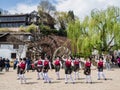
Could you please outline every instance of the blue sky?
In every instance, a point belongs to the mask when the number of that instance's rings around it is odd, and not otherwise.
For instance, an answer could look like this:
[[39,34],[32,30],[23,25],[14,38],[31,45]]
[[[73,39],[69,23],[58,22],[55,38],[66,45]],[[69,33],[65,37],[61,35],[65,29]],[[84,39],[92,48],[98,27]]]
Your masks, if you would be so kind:
[[[73,10],[75,14],[76,15],[80,17],[81,18],[85,16],[90,14],[91,10],[96,9],[105,9],[109,6],[115,6],[120,7],[120,0],[48,0],[51,2],[56,6],[57,11],[66,11]],[[39,3],[42,0],[0,0],[0,8],[7,10],[11,13],[29,13],[33,11],[33,10],[37,10],[37,7]]]
[[[30,4],[31,2],[32,1],[32,3],[36,4],[34,2],[36,2],[37,1],[38,2],[39,0],[0,0],[0,8],[2,8],[2,9],[8,9],[9,10],[9,8],[10,8],[18,4],[20,4],[20,3]],[[35,1],[33,2],[33,1]]]
[[[14,6],[17,6],[19,4],[23,4],[34,5],[38,5],[38,3],[42,0],[0,0],[0,8],[8,10],[10,10],[8,9]],[[58,1],[56,0],[49,0],[53,3],[56,3]]]

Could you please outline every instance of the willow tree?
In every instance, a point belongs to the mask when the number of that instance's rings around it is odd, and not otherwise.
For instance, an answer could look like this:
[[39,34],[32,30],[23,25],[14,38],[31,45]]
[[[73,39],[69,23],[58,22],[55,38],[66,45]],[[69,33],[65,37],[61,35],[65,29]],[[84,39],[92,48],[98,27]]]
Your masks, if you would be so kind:
[[80,23],[80,21],[78,20],[74,22],[69,23],[67,31],[67,35],[68,37],[71,41],[72,53],[76,55],[77,54],[82,54],[82,56],[89,56],[91,54],[92,50],[93,49],[95,44],[100,42],[99,39],[99,35],[98,35],[94,33],[93,34],[93,30],[89,28],[89,23],[91,22],[88,16],[83,20],[84,21]]
[[[82,37],[82,34],[81,25],[79,20],[75,21],[73,23],[73,21],[68,24],[67,32],[67,36],[70,40],[71,42],[72,54],[76,54],[79,53],[79,47],[77,45],[78,40],[79,41],[81,35]],[[79,44],[80,44],[80,43],[79,42]]]
[[80,23],[80,21],[72,22],[68,25],[68,28],[67,33],[68,37],[71,41],[72,51],[74,53],[83,53],[85,55],[90,55],[93,49],[95,49],[99,50],[100,53],[104,52],[108,52],[111,48],[118,48],[120,45],[120,31],[119,33],[120,27],[120,21],[119,23],[120,15],[120,9],[116,7],[109,7],[105,10],[95,10],[91,11],[91,15],[84,18],[83,22]]
[[99,40],[100,42],[95,44],[95,46],[94,47],[98,49],[101,52],[107,52],[114,47],[115,48],[117,49],[120,45],[120,31],[119,33],[120,29],[120,21],[119,23],[120,15],[120,8],[116,7],[109,7],[105,10],[95,10],[91,12],[90,20],[91,22],[89,24],[89,29],[93,31],[94,32],[93,35],[96,34],[100,37]]

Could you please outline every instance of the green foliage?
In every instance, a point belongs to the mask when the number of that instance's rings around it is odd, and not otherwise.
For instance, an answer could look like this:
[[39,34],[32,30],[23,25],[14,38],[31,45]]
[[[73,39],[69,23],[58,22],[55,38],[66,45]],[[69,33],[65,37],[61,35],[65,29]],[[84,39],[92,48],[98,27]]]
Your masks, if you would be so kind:
[[118,36],[119,38],[120,36],[119,31],[120,29],[119,24],[117,18],[120,17],[120,9],[116,7],[109,7],[105,10],[101,10],[93,11],[91,13],[91,20],[95,22],[91,27],[91,29],[93,29],[96,33],[97,34],[100,36],[100,41],[98,46],[96,46],[97,50],[98,48],[100,52],[105,51],[109,51],[111,48],[112,43],[114,44],[113,47],[116,43],[116,40],[119,40]]
[[99,49],[99,53],[106,52],[108,52],[111,48],[115,49],[119,49],[117,48],[120,47],[120,31],[119,33],[120,28],[120,24],[119,20],[120,16],[120,9],[116,7],[109,7],[105,10],[95,10],[91,11],[91,15],[90,16],[86,16],[82,22],[81,22],[78,20],[77,20],[74,22],[70,22],[67,29],[67,36],[71,41],[72,52],[73,54],[80,53],[85,57],[91,55],[91,53],[94,49],[95,47],[98,51]]
[[19,31],[24,32],[26,31],[26,28],[22,26],[20,26]]
[[36,31],[37,30],[37,26],[33,24],[31,24],[31,25],[27,27],[26,32],[30,32],[31,33]]
[[65,34],[67,34],[65,30],[63,31],[64,30],[59,30],[59,31],[55,29],[51,29],[49,30],[40,30],[41,33],[45,35],[51,35],[55,34],[53,35],[64,36],[68,36]]
[[66,30],[60,30],[56,32],[58,32],[57,36],[58,35],[61,36],[65,36],[66,38],[67,34]]
[[51,30],[49,26],[44,25],[40,25],[40,29],[43,30],[50,31]]
[[77,17],[74,15],[73,11],[70,11],[66,12],[56,12],[55,14],[56,20],[56,24],[59,25],[60,30],[66,30],[67,27],[69,22],[72,22],[70,21],[74,22]]

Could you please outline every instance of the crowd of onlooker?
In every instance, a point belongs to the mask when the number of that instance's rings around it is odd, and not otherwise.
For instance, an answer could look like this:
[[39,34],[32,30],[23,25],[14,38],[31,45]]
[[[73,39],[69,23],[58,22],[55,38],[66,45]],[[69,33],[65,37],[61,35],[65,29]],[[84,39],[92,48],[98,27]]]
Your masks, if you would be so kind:
[[[104,65],[108,71],[109,70],[110,70],[112,66],[118,66],[120,69],[120,56],[118,54],[118,56],[107,54],[106,55],[102,55],[101,58],[104,60],[102,61],[106,64]],[[96,60],[98,60],[97,58]]]
[[4,71],[2,70],[5,69],[5,71],[9,71],[10,64],[10,60],[8,58],[4,58],[0,57],[0,71]]

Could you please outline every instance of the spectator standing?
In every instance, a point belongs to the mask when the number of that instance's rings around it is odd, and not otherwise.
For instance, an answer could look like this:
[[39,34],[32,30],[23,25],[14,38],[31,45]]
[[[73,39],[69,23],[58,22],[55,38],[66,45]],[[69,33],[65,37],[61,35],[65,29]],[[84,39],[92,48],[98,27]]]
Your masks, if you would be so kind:
[[30,58],[27,57],[26,59],[26,63],[27,67],[26,65],[27,69],[27,72],[29,72],[31,62]]
[[7,73],[9,70],[10,65],[10,61],[7,57],[5,60],[5,69]]
[[14,61],[13,69],[15,70],[19,61],[18,62],[18,58],[17,57]]
[[105,59],[106,69],[109,70],[111,69],[110,62],[111,59],[109,55],[107,55]]

